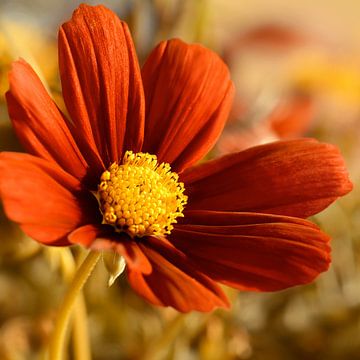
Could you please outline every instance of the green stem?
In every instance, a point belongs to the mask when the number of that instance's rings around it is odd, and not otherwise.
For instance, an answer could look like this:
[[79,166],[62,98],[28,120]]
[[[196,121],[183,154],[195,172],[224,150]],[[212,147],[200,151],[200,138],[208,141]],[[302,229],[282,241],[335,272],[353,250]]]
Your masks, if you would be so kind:
[[73,308],[77,301],[77,297],[98,261],[101,255],[100,252],[90,252],[76,273],[65,296],[64,300],[59,310],[54,330],[50,344],[49,353],[49,360],[62,360],[63,356],[65,337],[69,321]]

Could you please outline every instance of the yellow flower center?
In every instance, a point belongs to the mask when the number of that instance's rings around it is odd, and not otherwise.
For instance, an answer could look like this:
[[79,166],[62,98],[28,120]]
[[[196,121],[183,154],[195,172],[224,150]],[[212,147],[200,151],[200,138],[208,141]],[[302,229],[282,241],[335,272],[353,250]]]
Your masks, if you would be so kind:
[[183,217],[184,206],[187,202],[187,197],[184,193],[184,184],[178,181],[179,177],[175,172],[171,172],[170,164],[164,163],[158,164],[156,156],[148,153],[134,153],[130,151],[126,151],[121,164],[113,163],[101,176],[98,188],[98,198],[104,223],[113,225],[118,232],[126,232],[132,237],[139,237],[151,235],[161,235],[170,234],[177,217]]

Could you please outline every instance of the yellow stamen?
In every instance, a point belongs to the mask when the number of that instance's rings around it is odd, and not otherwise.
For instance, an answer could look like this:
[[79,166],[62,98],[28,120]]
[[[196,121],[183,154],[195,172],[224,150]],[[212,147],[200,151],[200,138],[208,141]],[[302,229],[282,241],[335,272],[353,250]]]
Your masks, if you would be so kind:
[[156,156],[148,153],[134,153],[130,151],[126,151],[121,164],[113,163],[100,177],[101,182],[98,187],[98,196],[104,223],[113,225],[117,231],[127,233],[132,237],[139,237],[151,235],[162,235],[169,234],[173,228],[173,224],[177,222],[176,218],[183,217],[183,211],[187,201],[187,197],[184,193],[184,184],[178,181],[179,177],[175,172],[171,172],[170,164],[164,163],[158,164]]

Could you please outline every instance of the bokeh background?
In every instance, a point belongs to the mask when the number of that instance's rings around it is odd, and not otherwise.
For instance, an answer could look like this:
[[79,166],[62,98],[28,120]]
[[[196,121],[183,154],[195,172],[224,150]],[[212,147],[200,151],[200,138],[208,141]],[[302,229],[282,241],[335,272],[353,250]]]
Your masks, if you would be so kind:
[[[155,44],[164,39],[179,37],[189,42],[199,42],[217,51],[229,65],[237,91],[233,109],[224,133],[209,156],[213,157],[277,139],[307,136],[337,144],[345,157],[355,188],[353,192],[312,219],[332,236],[333,263],[329,271],[321,276],[312,284],[276,293],[244,293],[226,289],[233,304],[231,311],[219,310],[209,314],[192,313],[184,315],[171,310],[150,306],[132,292],[123,275],[111,288],[107,287],[107,272],[100,262],[85,289],[92,358],[96,360],[138,359],[215,360],[219,359],[304,360],[360,360],[360,202],[358,186],[360,179],[360,2],[353,0],[254,1],[220,0],[106,0],[102,1],[130,25],[141,64]],[[45,359],[45,351],[59,304],[76,265],[83,255],[79,248],[61,250],[41,246],[27,237],[1,213],[0,222],[0,360]],[[70,17],[73,10],[80,2],[63,0],[0,0],[0,150],[21,150],[9,124],[4,96],[7,86],[7,73],[12,60],[22,57],[32,64],[46,84],[59,106],[63,106],[57,70],[57,51],[56,36],[58,26]],[[84,334],[80,320],[75,316],[69,340],[68,359],[79,359],[79,335]],[[81,344],[87,347],[85,336]],[[82,306],[78,314],[85,313]]]

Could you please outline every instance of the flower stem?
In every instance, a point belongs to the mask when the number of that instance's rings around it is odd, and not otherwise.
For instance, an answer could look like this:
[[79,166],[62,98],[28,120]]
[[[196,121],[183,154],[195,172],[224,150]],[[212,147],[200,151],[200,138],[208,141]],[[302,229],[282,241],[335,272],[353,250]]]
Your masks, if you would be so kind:
[[101,255],[101,252],[90,252],[85,259],[77,271],[66,294],[58,314],[54,330],[50,344],[49,353],[49,360],[62,360],[63,356],[65,338],[66,332],[73,307],[76,303],[77,297],[92,272]]
[[84,297],[82,293],[79,293],[78,299],[77,299],[73,313],[72,336],[73,348],[73,352],[74,360],[91,360],[91,355],[89,339],[87,323],[87,319],[86,308]]

